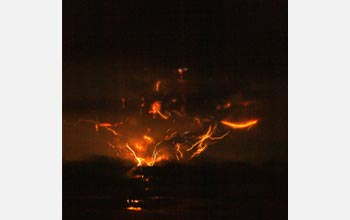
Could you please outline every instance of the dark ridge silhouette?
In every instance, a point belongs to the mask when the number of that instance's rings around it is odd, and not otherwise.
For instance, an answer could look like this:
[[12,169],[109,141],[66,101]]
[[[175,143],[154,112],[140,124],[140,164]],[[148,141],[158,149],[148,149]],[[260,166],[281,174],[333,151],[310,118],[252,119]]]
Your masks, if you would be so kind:
[[[210,163],[189,163],[185,164],[173,163],[167,163],[160,166],[137,168],[130,172],[132,167],[120,161],[106,157],[92,157],[87,160],[78,162],[63,162],[63,209],[64,219],[202,219],[235,218],[244,219],[287,219],[287,164],[269,163],[256,166],[240,162]],[[142,207],[142,212],[132,211],[126,209],[133,199],[143,201],[138,206]],[[138,174],[144,176],[138,178]]]

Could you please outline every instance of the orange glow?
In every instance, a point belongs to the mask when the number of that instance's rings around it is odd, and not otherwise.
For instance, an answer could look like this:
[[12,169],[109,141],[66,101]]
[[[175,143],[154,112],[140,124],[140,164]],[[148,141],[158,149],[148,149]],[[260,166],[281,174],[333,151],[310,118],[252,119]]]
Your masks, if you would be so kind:
[[137,166],[142,166],[142,160],[141,159],[143,158],[139,158],[136,154],[134,150],[127,144],[126,143],[126,148],[130,150],[130,151],[133,155],[135,159],[137,162]]
[[183,73],[189,70],[187,69],[189,68],[184,67],[186,68],[178,68],[177,72],[180,74],[181,77]]
[[95,127],[97,133],[99,131],[99,127],[106,127],[104,128],[108,127],[112,127],[112,124],[108,123],[97,123],[96,122]]
[[164,119],[166,120],[170,117],[164,114],[159,111],[158,114],[159,115]]
[[166,135],[164,138],[164,140],[169,140],[176,136],[176,135],[179,133],[175,131],[173,132],[169,135]]
[[231,108],[232,106],[233,105],[229,102],[226,103],[222,105],[217,105],[216,108],[218,110]]
[[114,127],[118,127],[124,124],[122,123],[124,122],[116,122],[118,123],[114,123],[113,126]]
[[101,123],[99,124],[98,125],[98,126],[103,127],[109,127],[113,126],[109,123]]
[[[157,138],[149,136],[151,129],[146,127],[146,133],[138,136],[128,136],[127,130],[125,130],[123,122],[118,122],[117,125],[122,126],[120,129],[121,134],[120,135],[111,123],[102,123],[91,120],[79,120],[85,122],[94,123],[97,132],[99,128],[108,131],[117,138],[113,140],[117,143],[107,142],[111,149],[115,150],[118,156],[126,160],[133,161],[135,162],[136,167],[149,166],[153,166],[157,163],[175,158],[179,160],[191,159],[196,157],[203,153],[209,146],[222,139],[229,134],[230,131],[217,136],[218,130],[216,124],[212,124],[212,119],[206,118],[194,117],[193,120],[201,126],[205,125],[207,123],[211,123],[207,129],[203,134],[196,135],[189,130],[182,132],[175,130],[171,126],[166,130],[165,135]],[[257,124],[258,120],[252,120],[241,123],[232,122],[224,120],[221,120],[221,124],[236,129],[249,128],[254,125]],[[160,102],[154,102],[151,107],[150,113],[160,114],[161,106]]]
[[115,149],[116,147],[110,143],[106,143],[112,148]]
[[228,121],[222,120],[221,122],[222,124],[230,127],[236,129],[245,128],[250,127],[256,124],[257,124],[258,120],[252,120],[242,123],[236,123]]
[[249,101],[244,101],[240,103],[242,106],[247,107],[251,105],[256,104],[256,101],[252,100],[247,100]]
[[136,149],[141,150],[143,149],[141,145],[135,144]]
[[140,211],[143,209],[140,207],[136,207],[131,206],[127,207],[127,210],[136,211]]
[[145,100],[143,96],[141,99],[141,105],[140,105],[142,109],[145,105]]
[[151,106],[151,109],[149,111],[150,114],[156,114],[160,111],[161,107],[161,103],[158,101],[154,102]]
[[194,117],[194,121],[199,125],[201,125],[201,123],[200,118],[196,117]]
[[104,127],[105,129],[109,131],[116,136],[119,134],[116,132],[116,131],[109,127]]
[[144,134],[143,139],[150,142],[153,142],[153,139],[150,137],[146,135],[145,136]]
[[[108,123],[96,123],[95,121],[95,129],[97,133],[99,131],[99,127],[101,127],[109,131],[116,136],[119,134],[116,131],[110,127],[112,127],[112,124]],[[94,121],[86,121],[91,123]]]
[[160,88],[161,81],[157,81],[155,85],[155,91],[158,92],[159,92],[159,88]]
[[198,137],[198,141],[191,146],[191,147],[186,150],[189,151],[190,151],[196,147],[197,147],[195,151],[191,156],[190,158],[193,158],[197,156],[203,152],[208,146],[209,145],[208,141],[211,142],[209,141],[219,140],[225,137],[229,132],[227,132],[223,135],[218,137],[214,137],[212,136],[215,130],[216,130],[216,126],[213,127],[210,125],[206,133]]
[[178,160],[183,157],[183,154],[180,149],[180,145],[178,144],[176,144],[176,148],[177,154],[176,153],[177,160]]
[[[127,142],[126,147],[131,153],[136,162],[138,167],[140,167],[144,165],[151,166],[155,165],[154,164],[164,160],[166,160],[169,158],[165,155],[159,155],[159,150],[158,152],[155,146],[151,157],[145,157],[137,155],[137,153]],[[138,151],[143,150],[143,147],[139,145],[136,144],[135,147]],[[138,153],[140,153],[139,151]]]
[[132,203],[139,203],[144,201],[142,200],[138,200],[134,199],[136,200],[127,200],[128,204],[129,202]]
[[159,101],[155,101],[151,106],[151,110],[150,108],[149,112],[151,115],[152,113],[154,118],[156,114],[157,114],[163,118],[163,119],[167,120],[169,117],[166,115],[162,113],[161,112],[161,103]]
[[126,101],[124,97],[122,97],[121,100],[122,104],[122,108],[125,108],[125,101]]
[[[227,136],[232,129],[238,129],[249,128],[258,123],[258,120],[251,120],[244,122],[232,122],[219,117],[223,114],[205,115],[201,115],[191,114],[192,111],[186,112],[186,108],[185,104],[187,99],[185,91],[190,82],[184,83],[183,77],[189,69],[182,67],[176,70],[180,77],[175,83],[181,83],[180,90],[182,98],[178,97],[177,91],[171,91],[170,89],[176,89],[176,85],[169,86],[169,93],[161,93],[165,87],[167,81],[155,80],[150,86],[150,90],[158,94],[152,93],[151,96],[144,97],[145,94],[137,94],[131,93],[131,97],[120,97],[121,106],[125,111],[118,111],[115,117],[118,122],[114,123],[89,120],[79,120],[78,123],[85,122],[92,124],[97,132],[101,132],[101,137],[107,137],[103,134],[107,133],[111,139],[107,141],[109,148],[117,153],[115,154],[124,160],[134,163],[134,168],[138,169],[143,166],[153,166],[158,163],[170,160],[190,160],[200,155],[211,145]],[[223,111],[229,115],[235,113],[236,109],[231,110],[231,108],[239,107],[239,105],[249,105],[249,101],[242,103],[234,103],[227,100],[217,100],[219,104],[216,106],[217,110]],[[139,211],[140,207],[131,206],[127,209]],[[144,178],[143,175],[135,174],[131,178]],[[137,203],[138,199],[130,202]],[[156,96],[158,100],[153,100]],[[161,120],[151,120],[156,118]],[[218,126],[220,122],[222,126]]]
[[231,107],[231,103],[229,102],[227,102],[227,104],[226,102],[224,106],[223,104],[223,108],[226,109]]
[[188,71],[188,68],[184,67],[186,68],[178,68],[177,71],[179,75],[179,78],[182,79],[183,79],[183,77],[184,73]]
[[184,115],[180,112],[176,110],[173,110],[171,111],[180,117],[184,117]]

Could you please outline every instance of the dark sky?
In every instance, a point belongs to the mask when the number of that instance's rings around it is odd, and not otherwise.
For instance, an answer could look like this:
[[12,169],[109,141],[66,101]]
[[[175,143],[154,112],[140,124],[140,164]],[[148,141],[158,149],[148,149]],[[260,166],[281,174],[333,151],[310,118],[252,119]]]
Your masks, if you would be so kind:
[[[286,154],[287,136],[287,57],[287,37],[288,27],[287,0],[228,0],[200,1],[180,0],[176,1],[158,0],[143,1],[139,0],[118,1],[114,0],[97,1],[89,0],[63,0],[63,107],[64,119],[80,112],[96,112],[114,109],[116,101],[125,94],[131,96],[132,92],[141,88],[143,84],[161,77],[165,77],[181,66],[187,66],[193,79],[200,82],[202,93],[196,94],[195,100],[199,100],[201,95],[212,101],[220,97],[241,97],[257,100],[261,105],[256,113],[265,120],[253,145],[257,147],[253,154]],[[283,144],[282,150],[273,150]],[[259,143],[265,147],[259,149]]]
[[147,1],[135,0],[121,1],[109,0],[103,1],[81,0],[63,1],[63,53],[64,65],[76,61],[109,59],[124,60],[142,65],[152,65],[168,67],[179,65],[188,65],[207,70],[226,69],[230,70],[263,69],[269,70],[270,77],[276,77],[278,70],[284,69],[287,63],[287,0],[233,0],[197,1],[180,0],[176,1],[153,0]]

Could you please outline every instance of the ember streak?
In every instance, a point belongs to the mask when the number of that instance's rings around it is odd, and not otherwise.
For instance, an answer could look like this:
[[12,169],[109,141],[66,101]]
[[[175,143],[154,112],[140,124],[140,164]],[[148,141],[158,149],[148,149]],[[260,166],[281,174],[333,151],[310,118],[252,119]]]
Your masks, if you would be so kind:
[[[105,131],[112,136],[107,141],[107,145],[122,159],[133,162],[137,167],[148,166],[152,166],[163,161],[177,160],[182,161],[190,160],[201,155],[208,147],[225,138],[228,137],[231,129],[249,129],[258,123],[257,119],[240,122],[233,122],[219,118],[215,118],[209,114],[203,116],[194,115],[190,115],[184,112],[185,106],[180,106],[180,110],[169,105],[164,105],[161,103],[174,103],[175,98],[159,97],[159,92],[161,81],[156,80],[151,91],[158,94],[157,99],[152,96],[148,98],[141,96],[142,104],[140,107],[141,111],[145,106],[149,106],[149,110],[145,114],[132,116],[130,120],[129,116],[120,122],[100,122],[92,120],[80,120],[76,123],[86,122],[94,125],[96,132],[101,132]],[[185,80],[183,73],[189,70],[186,68],[179,68],[178,71],[180,83]],[[127,98],[122,97],[121,109],[129,108],[126,104]],[[227,103],[221,107],[227,109],[231,107],[231,103]]]
[[154,119],[156,114],[157,114],[162,118],[166,120],[170,117],[166,115],[161,112],[161,103],[159,101],[155,101],[151,106],[151,110],[150,108],[149,113],[153,115]]
[[241,123],[236,123],[224,120],[221,121],[222,124],[230,127],[235,129],[244,128],[248,128],[253,126],[253,125],[257,124],[258,120],[253,120]]

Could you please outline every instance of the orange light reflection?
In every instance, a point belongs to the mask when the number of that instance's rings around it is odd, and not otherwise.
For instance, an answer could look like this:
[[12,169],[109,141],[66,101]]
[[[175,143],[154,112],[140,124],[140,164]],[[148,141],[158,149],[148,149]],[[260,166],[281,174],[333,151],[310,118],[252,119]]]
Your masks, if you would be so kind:
[[143,209],[141,207],[137,207],[129,206],[131,207],[127,207],[127,210],[136,211],[140,211]]

